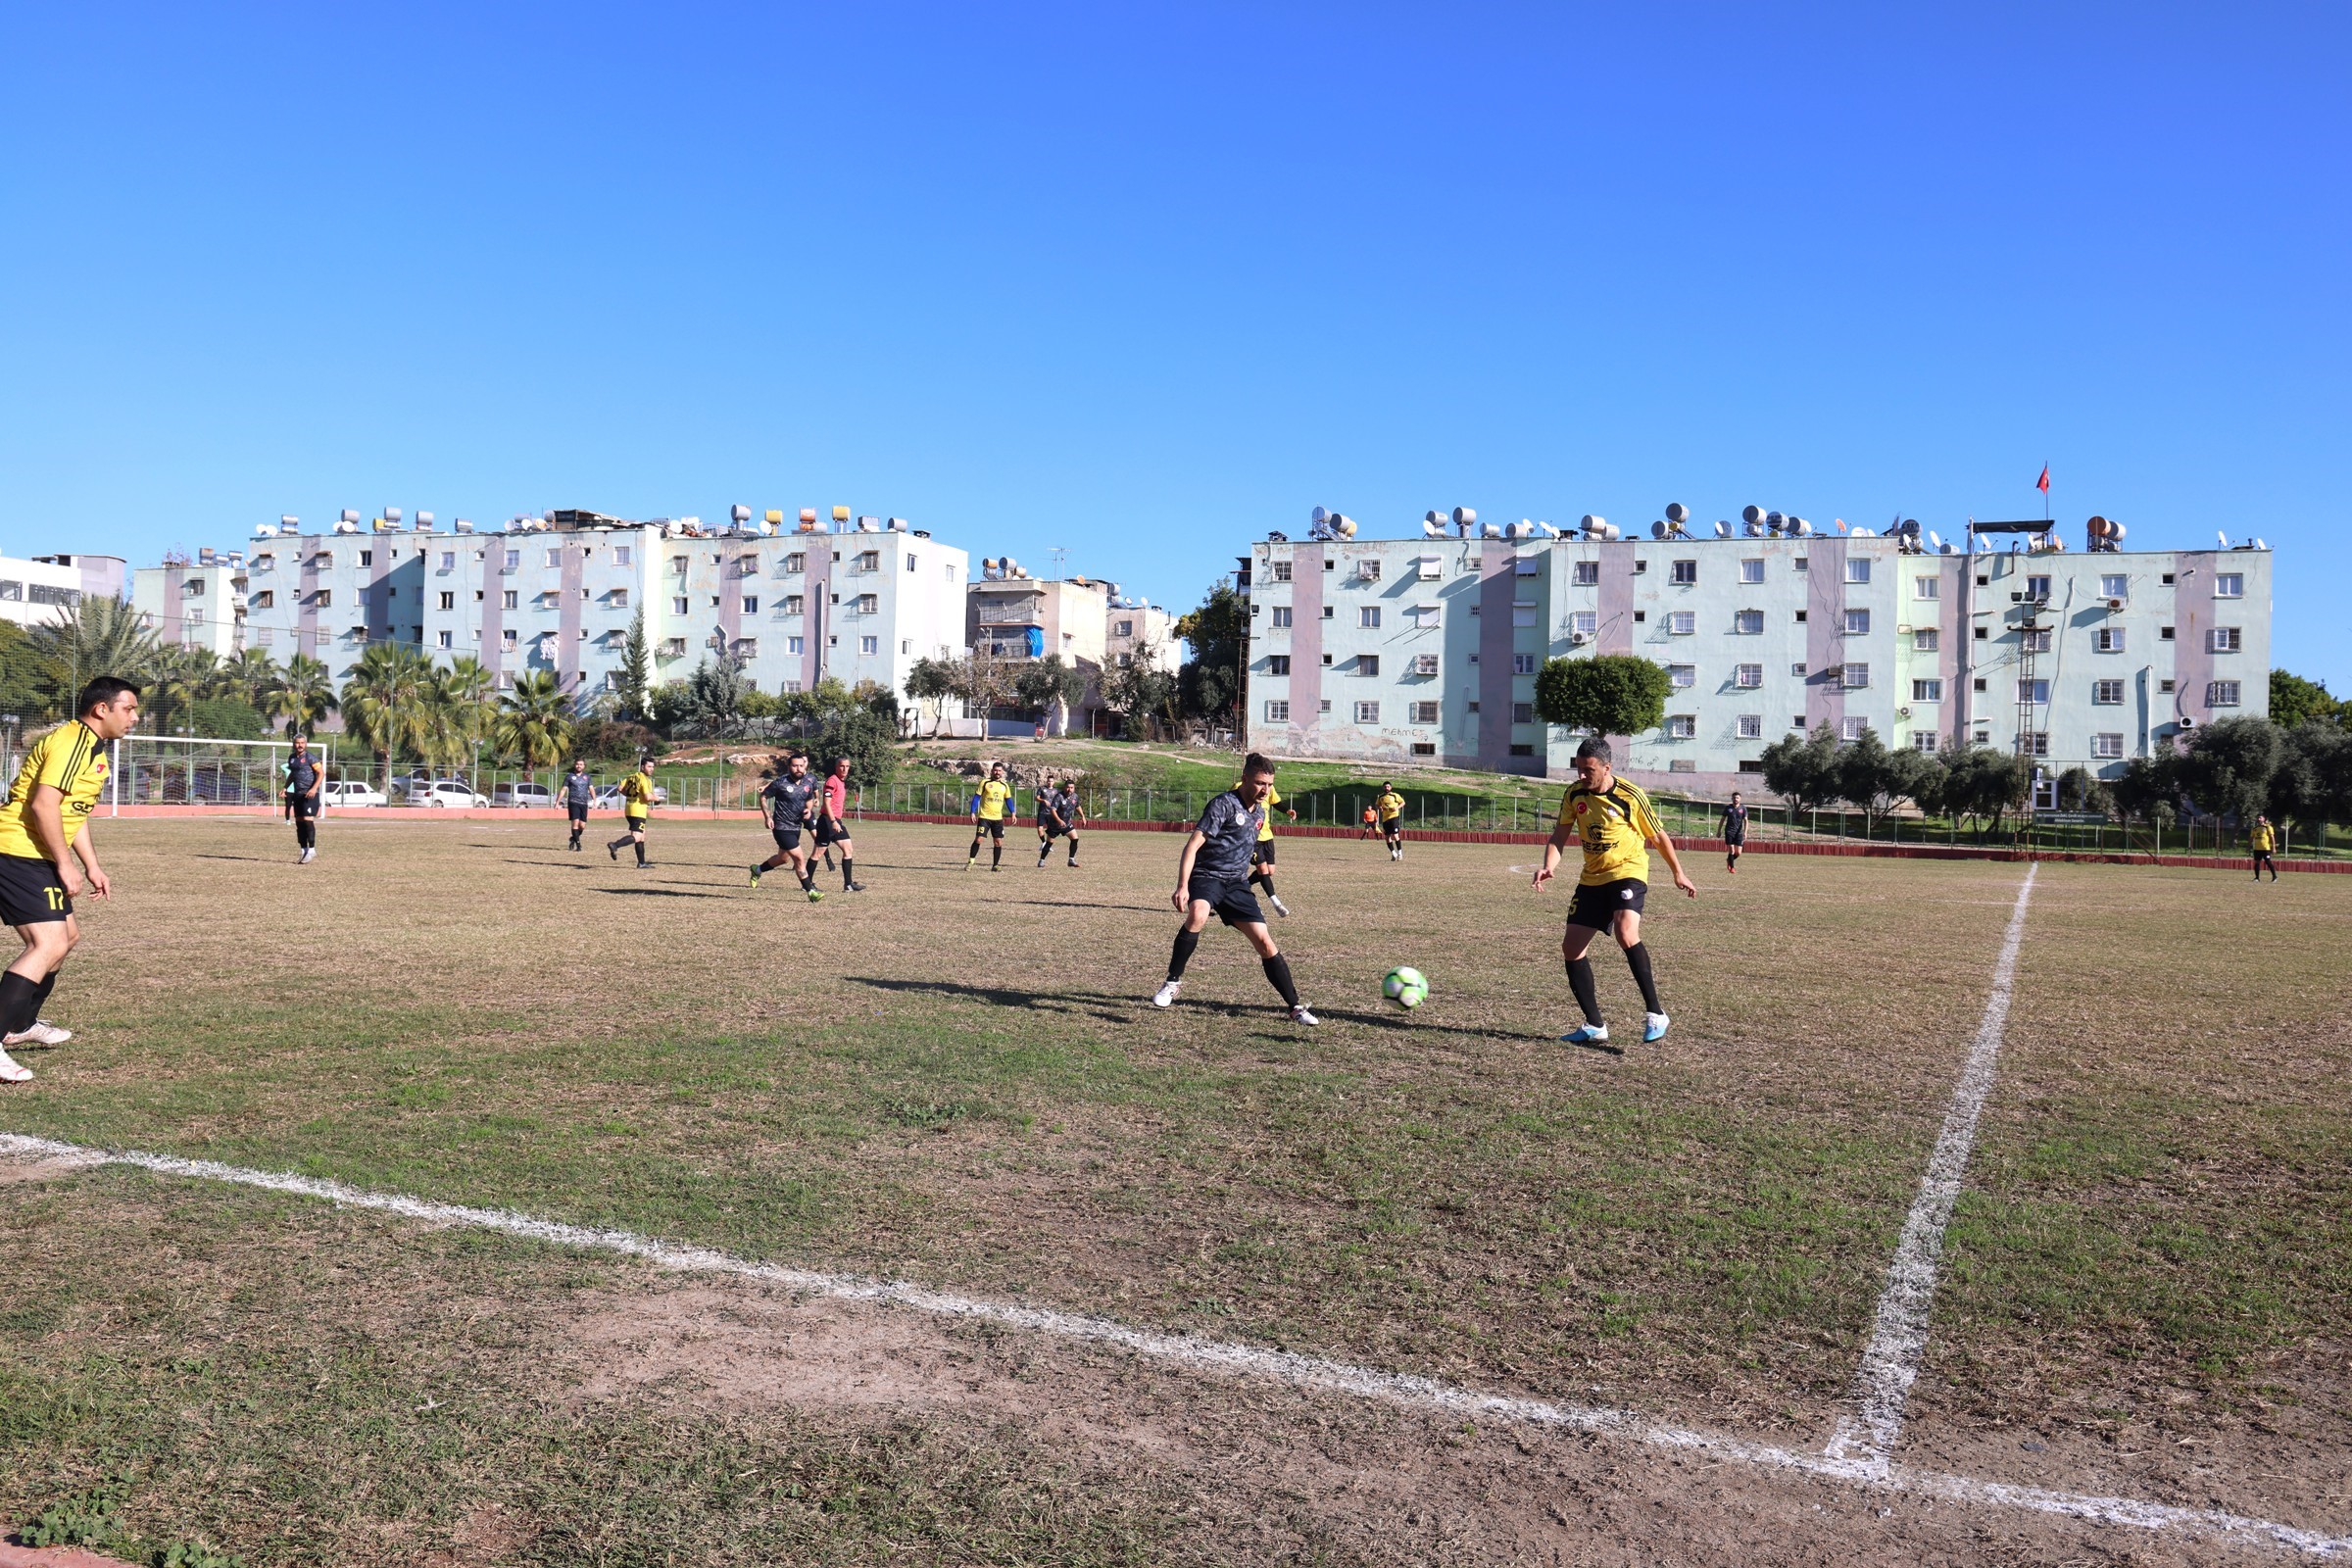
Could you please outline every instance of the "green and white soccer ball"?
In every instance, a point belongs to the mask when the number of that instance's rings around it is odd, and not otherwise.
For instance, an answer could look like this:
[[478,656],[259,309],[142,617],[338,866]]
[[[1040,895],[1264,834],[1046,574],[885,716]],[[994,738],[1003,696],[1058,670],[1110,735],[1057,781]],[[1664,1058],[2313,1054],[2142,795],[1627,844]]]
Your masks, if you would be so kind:
[[1399,1006],[1409,1009],[1418,1007],[1428,998],[1429,986],[1427,979],[1418,969],[1408,966],[1399,966],[1389,971],[1382,980],[1382,992],[1385,998]]

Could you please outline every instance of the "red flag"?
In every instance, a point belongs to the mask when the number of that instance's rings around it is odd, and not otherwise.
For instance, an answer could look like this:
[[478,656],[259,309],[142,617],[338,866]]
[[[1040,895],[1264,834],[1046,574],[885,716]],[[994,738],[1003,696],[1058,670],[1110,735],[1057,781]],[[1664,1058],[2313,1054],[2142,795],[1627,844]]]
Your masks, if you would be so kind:
[[2049,469],[2047,465],[2045,465],[2036,482],[2036,489],[2047,495],[2050,488]]

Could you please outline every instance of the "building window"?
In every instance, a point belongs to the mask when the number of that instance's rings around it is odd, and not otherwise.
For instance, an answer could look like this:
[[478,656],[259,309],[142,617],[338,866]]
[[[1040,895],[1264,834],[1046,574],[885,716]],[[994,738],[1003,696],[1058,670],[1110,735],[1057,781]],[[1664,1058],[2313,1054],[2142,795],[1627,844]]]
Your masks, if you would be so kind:
[[502,643],[509,648],[514,648],[518,643],[518,633],[516,628],[505,628],[502,632]]
[[[760,599],[755,596],[745,596],[741,602],[741,612],[745,614],[758,614],[760,608]],[[618,602],[626,604],[624,600]]]
[[2093,682],[2092,700],[2094,705],[2111,706],[2123,704],[2125,694],[2125,682],[2120,679],[2101,679]]
[[1807,622],[1808,616],[1808,611],[1801,609],[1793,611],[1793,617],[1794,623],[1803,624]]
[[438,593],[438,608],[444,612],[454,611],[456,599],[455,591],[446,591]]
[[1744,739],[1761,738],[1763,722],[1761,714],[1741,714],[1737,717],[1736,724],[1737,737]]
[[503,559],[503,569],[510,571],[519,569],[520,558],[520,549],[509,549],[504,552]]
[[1839,684],[1848,689],[1868,688],[1870,682],[1870,666],[1866,663],[1847,662],[1840,667]]
[[1840,720],[1840,737],[1842,741],[1850,743],[1859,741],[1867,725],[1867,720],[1859,716],[1847,716]]
[[1440,704],[1434,701],[1419,701],[1409,704],[1410,722],[1416,725],[1433,725],[1439,722]]
[[1791,564],[1794,571],[1801,573],[1809,573],[1809,559],[1801,556],[1792,558]]
[[1692,635],[1695,629],[1695,612],[1690,611],[1674,611],[1667,615],[1667,629],[1671,635]]
[[372,550],[361,550],[358,554],[358,563],[359,566],[368,566],[372,564]]
[[856,610],[859,614],[876,614],[878,608],[878,596],[873,594],[866,594],[856,597]]
[[1544,560],[1543,556],[1522,554],[1515,558],[1514,572],[1516,576],[1534,576],[1540,574]]
[[1761,687],[1763,679],[1763,667],[1761,663],[1741,663],[1736,666],[1735,675],[1735,685],[1741,689],[1757,689]]
[[1936,601],[1939,594],[1939,577],[1932,574],[1915,575],[1914,584],[1915,599],[1921,601]]
[[1972,679],[1972,692],[1979,694],[1984,694],[1988,692],[1988,678],[1980,676]]
[[1591,640],[1596,633],[1597,612],[1588,611],[1572,612],[1569,617],[1571,634]]
[[1799,713],[1792,716],[1790,720],[1790,729],[1802,732],[1806,727],[1806,719],[1804,714]]
[[2240,702],[2240,682],[2233,680],[2216,680],[2208,683],[2207,689],[2206,706],[2210,708],[2238,707]]
[[1802,662],[1796,662],[1791,663],[1791,677],[1804,678],[1808,672],[1808,664]]
[[2050,584],[2051,580],[2048,575],[2035,574],[2026,577],[2025,597],[2029,600],[2044,601],[2051,597]]
[[518,608],[518,590],[505,590],[502,594],[502,609],[513,610]]
[[613,560],[615,564],[619,566],[628,566],[633,564],[633,546],[619,545],[613,548]]
[[1697,561],[1693,560],[1675,560],[1670,564],[1670,583],[1681,585],[1693,585],[1697,579]]
[[1939,736],[1933,730],[1913,730],[1910,736],[1911,748],[1916,752],[1933,755],[1939,750]]
[[312,601],[314,606],[319,608],[327,608],[332,606],[332,590],[322,588],[316,591]]
[[1571,583],[1575,586],[1596,586],[1598,579],[1598,563],[1594,561],[1579,561],[1572,564]]
[[1988,627],[1982,625],[1973,627],[1973,634],[1974,640],[1987,640],[1989,635]]
[[1430,677],[1439,674],[1439,656],[1432,654],[1423,654],[1412,657],[1411,673],[1417,676]]
[[1742,610],[1735,612],[1735,634],[1757,635],[1764,631],[1764,612],[1760,610]]
[[1359,701],[1353,704],[1354,722],[1358,724],[1377,724],[1380,720],[1380,704],[1376,701]]
[[2243,598],[2243,578],[2241,573],[2218,573],[2215,577],[2214,598]]
[[734,640],[732,647],[732,652],[735,658],[747,661],[756,659],[758,655],[758,642],[756,638],[742,637]]
[[1291,656],[1285,655],[1269,656],[1267,662],[1267,674],[1274,676],[1288,676],[1291,672]]
[[2099,592],[2101,597],[2111,599],[2120,600],[2128,598],[2128,575],[2123,573],[2101,574]]
[[2176,640],[2176,627],[2169,625],[2164,625],[2159,628],[2159,640],[2164,641]]
[[1862,584],[1871,582],[1872,562],[1867,559],[1849,557],[1845,564],[1845,581],[1854,584]]
[[454,632],[447,630],[437,632],[437,646],[444,649],[451,649],[454,644]]
[[[806,571],[806,554],[801,552],[794,552],[786,555],[783,560],[783,569],[786,574],[800,574]],[[674,559],[673,564],[682,572],[684,557]]]
[[1356,662],[1357,673],[1362,676],[1377,676],[1380,672],[1380,658],[1375,655],[1364,654],[1357,656]]
[[879,570],[879,551],[864,551],[858,555],[858,569],[868,572]]
[[[787,595],[783,602],[783,612],[789,616],[802,615],[805,612],[805,595]],[[681,613],[683,611],[683,601],[680,605]]]
[[2232,653],[2241,651],[2241,628],[2216,626],[2209,628],[2209,651],[2215,653]]
[[1695,739],[1695,716],[1688,714],[1673,714],[1667,716],[1665,730],[1666,737],[1670,739]]
[[1359,629],[1378,629],[1381,624],[1381,611],[1379,607],[1368,606],[1359,608]]
[[1673,664],[1668,666],[1671,688],[1681,690],[1690,689],[1695,685],[1695,667],[1690,664]]
[[[273,608],[274,591],[263,590],[252,594],[251,607],[258,610]],[[5,592],[5,588],[17,586],[13,584],[0,585],[0,597],[12,598],[17,596]]]
[[613,589],[609,595],[611,608],[619,609],[629,608],[629,594],[627,589]]
[[1761,584],[1765,579],[1765,562],[1759,558],[1742,559],[1740,564],[1740,581],[1744,584]]
[[1376,558],[1361,558],[1356,563],[1356,575],[1359,580],[1376,581],[1380,579],[1382,574],[1382,563]]
[[1537,618],[1538,607],[1531,601],[1514,601],[1511,612],[1511,622],[1514,628],[1534,628],[1538,623]]
[[1113,635],[1120,638],[1131,638],[1133,634],[1133,620],[1120,620],[1115,623]]
[[1538,656],[1532,653],[1518,653],[1513,655],[1513,673],[1519,675],[1532,675],[1538,672]]
[[2030,679],[2022,678],[2018,681],[2017,701],[2021,704],[2045,705],[2049,699],[2049,682],[2045,679]]
[[1843,612],[1843,634],[1849,636],[1868,636],[1870,631],[1870,611],[1866,609],[1846,609]]
[[2045,758],[2048,754],[2048,735],[2046,731],[2033,731],[2019,735],[2017,749],[2019,755]]
[[859,652],[861,656],[878,656],[879,636],[861,636],[859,640]]
[[1270,623],[1272,628],[1278,629],[1289,628],[1293,623],[1293,606],[1271,606],[1270,614]]
[[672,596],[672,613],[681,616],[688,614],[690,611],[689,600],[684,596]]
[[[1532,757],[1536,754],[1532,743],[1512,743],[1509,748],[1509,755],[1516,757]],[[1676,770],[1676,763],[1670,762],[1670,770]]]
[[1270,563],[1271,572],[1271,580],[1275,582],[1288,582],[1292,580],[1293,563],[1289,561],[1274,561]]
[[1318,700],[1318,715],[1329,715],[1332,711],[1332,703],[1330,699],[1326,698]]
[[2094,651],[2102,653],[2122,653],[2125,649],[2125,627],[2103,627],[2094,630]]
[[1415,742],[1411,744],[1411,755],[1418,757],[1435,757],[1437,749],[1435,743],[1425,742]]
[[1290,706],[1288,700],[1269,700],[1264,703],[1264,716],[1266,721],[1274,723],[1288,723],[1290,716]]
[[1917,678],[1912,681],[1912,701],[1916,703],[1940,703],[1942,696],[1942,681],[1938,678]]
[[806,645],[805,638],[801,636],[788,636],[786,640],[787,654],[791,656],[803,656],[806,651]]
[[1532,703],[1515,703],[1512,707],[1512,722],[1516,724],[1532,724],[1536,722],[1535,707]]
[[1916,629],[1912,634],[1912,647],[1915,652],[1924,653],[1934,653],[1939,650],[1939,631],[1935,628]]
[[2052,632],[2050,628],[2037,628],[2021,632],[2021,649],[2036,653],[2049,653],[2052,647]]
[[2117,760],[2123,758],[2125,738],[2121,732],[2099,732],[2091,736],[2091,757],[2095,760]]

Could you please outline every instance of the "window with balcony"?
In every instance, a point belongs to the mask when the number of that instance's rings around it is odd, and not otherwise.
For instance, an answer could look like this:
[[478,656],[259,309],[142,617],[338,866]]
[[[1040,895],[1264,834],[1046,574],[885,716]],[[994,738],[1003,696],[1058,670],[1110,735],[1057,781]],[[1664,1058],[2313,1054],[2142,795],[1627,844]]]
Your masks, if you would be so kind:
[[1439,672],[1439,656],[1432,654],[1421,654],[1413,657],[1410,668],[1414,675],[1424,677],[1436,676]]
[[1382,575],[1382,563],[1376,558],[1365,558],[1357,560],[1355,574],[1359,581],[1378,581]]
[[879,569],[880,555],[878,551],[868,551],[860,552],[858,559],[858,570],[871,572]]
[[252,609],[261,610],[273,608],[274,595],[272,590],[259,590],[251,596],[250,604]]
[[1665,734],[1668,739],[1693,739],[1696,733],[1695,716],[1689,714],[1673,714],[1666,717]]
[[1752,739],[1761,737],[1763,726],[1763,719],[1761,714],[1740,714],[1736,720],[1736,731],[1738,738]]
[[332,606],[332,590],[322,588],[315,591],[312,601],[313,606],[317,608],[327,608]]
[[782,568],[785,574],[801,574],[807,571],[807,558],[805,553],[793,552],[785,555],[782,561]]
[[686,639],[682,637],[673,637],[664,640],[662,645],[662,656],[669,658],[682,658],[686,652]]
[[1695,684],[1695,666],[1689,664],[1672,664],[1667,666],[1672,689],[1681,690],[1691,689]]
[[861,614],[875,614],[878,610],[878,596],[873,594],[866,594],[856,597],[856,611]]
[[1669,634],[1679,636],[1695,634],[1695,612],[1690,611],[1676,611],[1668,613],[1666,623]]

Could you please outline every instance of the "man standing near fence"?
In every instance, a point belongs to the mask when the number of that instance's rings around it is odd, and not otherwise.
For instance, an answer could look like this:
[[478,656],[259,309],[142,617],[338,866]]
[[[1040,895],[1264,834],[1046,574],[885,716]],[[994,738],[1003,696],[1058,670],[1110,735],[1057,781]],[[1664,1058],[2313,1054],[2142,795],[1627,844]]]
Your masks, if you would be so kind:
[[992,872],[1001,870],[1006,807],[1013,795],[1012,787],[1004,781],[1004,764],[998,762],[994,764],[972,799],[972,822],[974,834],[967,858],[967,872],[976,862],[985,833],[992,842]]
[[65,1044],[72,1032],[40,1022],[39,1012],[54,988],[62,964],[79,940],[72,900],[86,886],[91,898],[108,899],[112,885],[96,855],[88,821],[109,777],[107,747],[130,732],[139,714],[139,687],[116,677],[101,675],[79,693],[77,717],[50,731],[28,751],[0,810],[0,916],[15,928],[25,947],[0,979],[0,1082],[25,1082],[33,1075],[8,1055],[7,1046]]
[[568,821],[568,850],[575,852],[580,851],[594,792],[594,787],[583,759],[576,759],[564,781],[561,791]]
[[2277,847],[2277,832],[2266,815],[2258,813],[2255,825],[2250,834],[2250,846],[2254,859],[2254,880],[2260,882],[2263,870],[2268,867],[2274,883],[2278,879],[2273,855]]
[[1721,826],[1721,837],[1726,850],[1728,874],[1736,875],[1739,859],[1743,852],[1744,838],[1748,812],[1740,792],[1734,791],[1724,811]]
[[1401,816],[1406,804],[1404,799],[1395,788],[1393,783],[1384,783],[1381,793],[1374,803],[1383,836],[1393,861],[1400,861],[1402,834]]
[[297,734],[293,739],[291,753],[286,763],[286,802],[288,813],[295,826],[299,852],[298,864],[307,864],[315,858],[318,821],[322,791],[323,773],[309,750],[307,736]]

